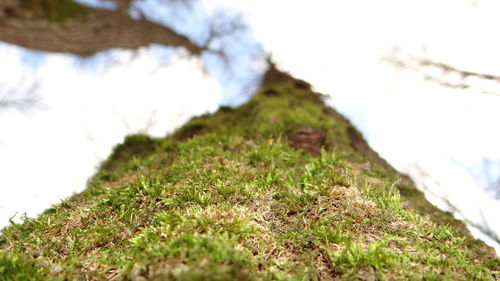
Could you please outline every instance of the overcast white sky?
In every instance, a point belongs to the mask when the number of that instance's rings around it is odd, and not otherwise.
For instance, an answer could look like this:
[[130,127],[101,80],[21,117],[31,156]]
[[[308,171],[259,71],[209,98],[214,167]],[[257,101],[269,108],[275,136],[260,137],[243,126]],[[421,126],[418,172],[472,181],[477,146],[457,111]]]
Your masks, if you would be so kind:
[[44,106],[26,114],[10,111],[0,113],[0,171],[1,176],[0,225],[6,225],[9,217],[26,212],[32,216],[66,197],[83,189],[89,176],[93,174],[98,163],[107,157],[114,145],[122,141],[125,135],[144,131],[156,137],[162,137],[186,121],[192,116],[215,110],[222,99],[222,91],[217,82],[201,73],[198,60],[172,60],[170,67],[160,67],[154,51],[145,48],[133,56],[132,52],[113,52],[112,57],[119,62],[104,70],[91,66],[83,68],[77,67],[74,59],[64,55],[47,55],[35,70],[22,62],[22,51],[18,48],[1,44],[0,49],[0,86],[15,80],[14,86],[22,75],[38,78],[41,82],[38,91]]
[[[397,168],[416,176],[421,175],[420,165],[438,182],[421,179],[437,195],[444,196],[460,207],[464,216],[477,223],[482,223],[481,211],[490,217],[489,226],[500,234],[500,222],[494,218],[500,211],[500,202],[487,196],[462,167],[480,163],[484,157],[500,160],[500,132],[497,128],[500,120],[500,97],[476,92],[450,90],[424,81],[415,73],[397,71],[381,61],[381,57],[389,54],[395,45],[419,55],[424,48],[428,56],[463,69],[500,75],[500,41],[495,35],[500,24],[500,5],[493,1],[442,0],[405,1],[397,0],[363,1],[319,1],[210,0],[204,2],[209,10],[221,4],[242,10],[258,39],[284,69],[314,85],[315,89],[331,96],[330,104],[342,111],[361,128],[372,146]],[[63,197],[83,188],[85,180],[92,172],[98,160],[107,156],[113,144],[121,140],[124,134],[144,129],[152,112],[156,113],[155,126],[148,132],[160,137],[186,120],[188,116],[214,109],[223,100],[222,87],[199,71],[199,62],[176,60],[168,67],[160,67],[157,51],[142,50],[136,58],[131,58],[131,52],[113,52],[113,57],[121,61],[105,71],[88,67],[82,70],[66,55],[48,55],[35,70],[23,62],[23,53],[16,47],[0,45],[0,82],[17,81],[23,76],[39,78],[42,82],[39,92],[48,109],[25,115],[14,112],[0,113],[0,170],[4,195],[0,196],[0,226],[14,211],[36,213]]]

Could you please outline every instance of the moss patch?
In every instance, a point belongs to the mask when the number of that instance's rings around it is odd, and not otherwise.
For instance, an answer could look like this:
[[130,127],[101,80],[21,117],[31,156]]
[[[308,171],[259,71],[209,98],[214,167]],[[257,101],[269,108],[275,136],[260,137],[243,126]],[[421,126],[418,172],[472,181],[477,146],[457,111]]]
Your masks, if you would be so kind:
[[84,17],[87,13],[87,8],[83,6],[72,0],[20,0],[20,6],[22,9],[31,11],[46,18],[48,20],[54,22],[62,22],[69,19],[79,17]]
[[324,106],[319,96],[311,92],[305,82],[278,75],[274,82],[270,82],[250,101],[238,109],[224,109],[214,114],[194,118],[171,137],[155,140],[144,136],[129,136],[123,145],[118,146],[85,191],[53,207],[36,219],[28,219],[22,224],[7,227],[0,238],[0,274],[6,280],[20,280],[29,275],[35,280],[261,280],[493,280],[500,266],[491,249],[433,215],[432,220],[423,204],[415,203],[416,209],[401,202],[416,202],[422,199],[410,184],[402,185],[396,172],[367,147],[347,121],[331,109]]

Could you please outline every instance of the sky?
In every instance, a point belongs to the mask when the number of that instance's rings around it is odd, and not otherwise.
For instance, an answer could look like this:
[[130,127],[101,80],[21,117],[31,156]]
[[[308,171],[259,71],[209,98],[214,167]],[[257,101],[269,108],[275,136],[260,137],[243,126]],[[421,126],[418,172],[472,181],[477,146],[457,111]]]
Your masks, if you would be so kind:
[[[494,216],[500,212],[500,202],[485,192],[465,168],[478,170],[485,158],[500,163],[500,131],[496,129],[500,116],[500,97],[481,93],[476,90],[457,91],[424,81],[418,73],[397,69],[383,60],[396,47],[468,70],[500,75],[500,41],[494,35],[500,19],[497,15],[500,7],[495,1],[432,0],[412,1],[391,0],[369,1],[319,1],[207,0],[202,2],[208,14],[222,6],[241,11],[253,31],[253,35],[273,57],[282,68],[312,84],[315,90],[329,95],[328,103],[349,117],[362,131],[372,146],[397,169],[413,176],[432,202],[445,209],[450,207],[441,197],[460,209],[455,215],[477,224],[487,224],[495,233],[500,233],[500,222]],[[163,136],[186,121],[192,115],[214,111],[220,103],[225,103],[234,98],[215,71],[212,75],[202,72],[199,59],[187,60],[173,50],[158,48],[143,48],[138,53],[114,51],[89,63],[64,55],[47,55],[36,61],[37,56],[13,46],[0,44],[0,83],[18,87],[22,79],[37,79],[41,82],[38,92],[45,106],[27,114],[13,111],[0,112],[0,165],[2,190],[8,190],[8,196],[0,196],[0,224],[15,212],[33,215],[74,192],[80,191],[98,163],[108,155],[113,145],[122,140],[125,134],[144,131],[158,137]],[[185,20],[179,22],[179,28],[186,24]]]

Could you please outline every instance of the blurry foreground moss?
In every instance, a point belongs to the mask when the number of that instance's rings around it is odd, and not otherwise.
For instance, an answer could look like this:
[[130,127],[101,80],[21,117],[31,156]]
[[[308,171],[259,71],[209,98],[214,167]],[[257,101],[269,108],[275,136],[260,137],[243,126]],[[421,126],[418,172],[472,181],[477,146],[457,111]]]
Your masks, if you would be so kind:
[[159,139],[138,135],[128,137],[114,152],[90,182],[85,191],[53,207],[38,218],[28,219],[22,224],[7,227],[0,238],[0,280],[494,280],[500,264],[492,249],[473,239],[461,223],[430,205],[407,178],[402,177],[372,150],[353,126],[335,111],[324,106],[320,96],[311,92],[308,85],[278,72],[267,76],[267,82],[256,96],[241,108],[223,109],[214,114],[196,117],[170,137]]

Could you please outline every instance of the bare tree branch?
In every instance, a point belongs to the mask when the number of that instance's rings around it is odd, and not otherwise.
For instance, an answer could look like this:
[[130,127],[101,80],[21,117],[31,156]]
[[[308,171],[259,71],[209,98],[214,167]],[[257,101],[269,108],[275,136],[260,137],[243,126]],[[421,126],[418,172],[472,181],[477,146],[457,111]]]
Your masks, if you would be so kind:
[[36,91],[39,85],[37,83],[33,83],[21,90],[12,88],[5,87],[4,85],[0,85],[0,110],[8,108],[18,110],[24,112],[31,109],[39,104],[39,98],[36,94]]
[[210,19],[208,31],[202,47],[209,53],[217,55],[223,62],[227,66],[229,66],[230,59],[227,48],[229,44],[225,44],[224,39],[233,37],[234,38],[237,33],[247,30],[248,28],[244,23],[240,15],[239,14],[233,15],[229,14],[221,10],[217,10]]
[[[399,48],[394,48],[390,56],[383,59],[399,69],[405,69],[417,72],[423,76],[425,80],[431,81],[439,84],[445,87],[456,89],[476,89],[484,93],[489,94],[500,95],[500,75],[495,75],[470,71],[457,68],[445,63],[434,61],[423,56],[416,56],[403,51]],[[492,87],[499,90],[492,90],[486,88],[493,88]],[[493,84],[489,87],[483,84]]]

